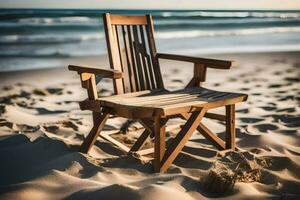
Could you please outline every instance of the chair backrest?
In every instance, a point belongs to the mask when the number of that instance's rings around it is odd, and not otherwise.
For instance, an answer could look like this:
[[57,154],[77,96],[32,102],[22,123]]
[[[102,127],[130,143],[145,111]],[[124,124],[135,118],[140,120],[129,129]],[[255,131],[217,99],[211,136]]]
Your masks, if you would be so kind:
[[109,59],[111,68],[122,71],[125,76],[121,79],[114,79],[114,85],[115,93],[120,94],[145,90],[151,90],[164,87],[163,85],[162,78],[158,61],[156,57],[156,48],[153,34],[154,32],[152,18],[150,15],[140,16],[132,16],[116,15],[107,13],[103,16]]

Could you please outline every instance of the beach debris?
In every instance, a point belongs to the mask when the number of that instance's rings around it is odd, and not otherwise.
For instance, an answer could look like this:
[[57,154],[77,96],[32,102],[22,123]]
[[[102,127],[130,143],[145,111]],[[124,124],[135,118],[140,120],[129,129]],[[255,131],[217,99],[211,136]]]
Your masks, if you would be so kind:
[[208,174],[205,178],[203,184],[203,189],[208,192],[217,195],[221,195],[232,190],[236,181],[236,176],[233,171],[230,170],[225,166],[221,164],[215,164]]
[[33,94],[41,96],[46,96],[54,94],[59,95],[61,95],[63,93],[63,89],[61,88],[53,88],[39,89],[37,88],[32,91],[33,93]]
[[261,172],[262,168],[270,165],[266,159],[257,157],[253,154],[247,151],[245,152],[236,152],[230,151],[223,154],[219,152],[217,160],[213,165],[208,174],[203,180],[203,189],[208,192],[217,195],[221,195],[228,192],[232,191],[236,182],[243,182],[247,183],[252,182],[259,182],[261,179]]
[[62,123],[63,127],[70,128],[76,131],[78,131],[78,127],[74,122],[70,121],[62,121]]

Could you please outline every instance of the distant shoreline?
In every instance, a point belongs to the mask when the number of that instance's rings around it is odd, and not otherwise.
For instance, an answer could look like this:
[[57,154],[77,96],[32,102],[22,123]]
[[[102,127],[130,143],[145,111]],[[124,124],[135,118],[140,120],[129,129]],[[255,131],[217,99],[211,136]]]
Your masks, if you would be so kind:
[[[74,64],[78,63],[79,64],[89,64],[99,66],[99,64],[106,62],[105,66],[104,67],[109,67],[107,54],[102,54],[100,55],[81,56],[73,57],[66,57],[60,58],[59,64],[54,66],[48,67],[39,68],[38,65],[36,68],[26,69],[13,70],[1,71],[1,67],[0,70],[0,78],[4,76],[2,75],[18,72],[40,71],[42,71],[54,69],[60,69],[67,65],[72,63]],[[203,57],[216,57],[221,56],[226,57],[230,57],[234,60],[234,57],[242,57],[250,55],[273,55],[290,54],[291,56],[295,55],[299,55],[300,57],[300,50],[296,50],[294,51],[280,51],[260,52],[256,52],[224,53],[215,53],[205,54],[193,53],[189,52],[188,55],[193,55]],[[58,59],[54,56],[50,58],[49,59],[57,60]],[[0,63],[2,59],[6,59],[4,58],[0,58]],[[100,65],[102,68],[103,66],[104,65]],[[169,53],[167,52],[162,52],[165,53]],[[183,54],[181,53],[176,53],[179,54]]]

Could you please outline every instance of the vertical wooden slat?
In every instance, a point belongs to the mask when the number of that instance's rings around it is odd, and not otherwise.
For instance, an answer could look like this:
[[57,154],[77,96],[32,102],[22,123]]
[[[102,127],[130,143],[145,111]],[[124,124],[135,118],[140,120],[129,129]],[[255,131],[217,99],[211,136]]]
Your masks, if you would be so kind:
[[132,67],[133,67],[132,64],[131,56],[129,46],[128,31],[127,33],[123,24],[122,27],[123,37],[125,53],[128,71],[128,78],[130,82],[131,93],[137,91],[136,88],[135,80]]
[[[111,25],[110,15],[111,14],[107,13],[103,15],[103,19],[105,32],[106,37],[107,47],[110,63],[112,69],[121,70],[120,62],[120,58],[118,52],[116,44],[116,38],[114,37],[113,30],[113,25]],[[122,79],[114,79],[113,81],[115,93],[118,94],[124,94],[123,85]]]
[[140,88],[141,90],[145,90],[146,89],[144,79],[145,81],[144,75],[142,69],[142,63],[140,57],[140,48],[138,36],[137,27],[135,24],[133,27],[133,34],[134,40],[133,44],[134,42],[135,56],[137,65],[139,81],[140,83]]
[[226,105],[226,149],[230,149],[235,150],[235,139],[236,135],[235,126],[235,106],[234,104],[232,105]]
[[[145,46],[145,51],[146,59],[148,64],[149,76],[151,84],[151,89],[153,89],[157,88],[156,83],[155,77],[154,74],[153,65],[151,61],[150,52],[149,54],[150,49],[148,41],[147,31],[146,26],[144,26],[145,30],[144,32],[143,30],[142,40],[146,42],[144,42]],[[145,38],[146,36],[146,40]]]
[[[125,92],[131,92],[149,89],[164,88],[163,83],[156,52],[153,33],[153,23],[150,15],[146,15],[147,25],[141,24],[131,25],[111,24],[111,19],[109,14],[104,14],[104,21],[106,36],[109,57],[110,59],[111,68],[123,71],[124,75],[125,75],[123,79],[113,79],[116,94],[121,94]],[[115,26],[122,26],[123,37],[120,36],[120,30]],[[127,33],[124,37],[125,31],[124,25],[127,29]],[[145,26],[146,32],[144,29]]]
[[137,31],[139,34],[138,33],[139,43],[139,52],[141,60],[141,67],[143,74],[143,79],[144,77],[143,81],[145,86],[145,89],[151,89],[151,85],[150,84],[148,72],[147,67],[148,69],[145,57],[145,43],[142,42],[142,37],[141,39],[143,32],[141,32],[140,27],[141,26],[137,26]]
[[144,30],[142,25],[140,25],[139,28],[140,28],[140,32],[142,48],[143,61],[145,77],[147,85],[147,89],[152,89],[154,85],[152,82],[153,78],[152,80],[151,74],[153,77],[153,73],[152,75],[150,69],[151,68],[151,64],[148,59],[149,55],[147,53],[147,47],[144,34]]
[[[124,51],[126,51],[124,47],[124,41],[120,41],[123,40],[123,37],[119,37],[119,30],[117,25],[115,25],[115,30],[116,40],[118,45],[118,49],[120,60],[122,71],[124,73],[123,82],[123,88],[125,93],[131,91],[131,86],[129,78],[128,66],[125,53],[127,53]],[[121,34],[123,33],[122,31]]]
[[[113,26],[113,33],[116,43],[117,50],[119,59],[120,59],[120,63],[121,71],[124,72],[122,59],[122,55],[120,43],[119,38],[118,29],[117,25],[113,25],[112,28]],[[124,88],[124,78],[122,78],[123,86],[123,90]]]
[[139,78],[138,80],[137,64],[136,62],[134,50],[132,38],[132,32],[130,26],[127,26],[128,35],[129,41],[130,51],[132,62],[132,64],[133,68],[132,66],[135,81],[136,85],[136,91],[140,91],[141,90],[140,87]]
[[156,50],[154,36],[154,32],[153,23],[151,15],[147,15],[147,27],[146,25],[147,30],[147,34],[149,46],[152,63],[155,76],[157,85],[157,88],[164,88],[162,77],[159,64],[158,59],[156,56]]

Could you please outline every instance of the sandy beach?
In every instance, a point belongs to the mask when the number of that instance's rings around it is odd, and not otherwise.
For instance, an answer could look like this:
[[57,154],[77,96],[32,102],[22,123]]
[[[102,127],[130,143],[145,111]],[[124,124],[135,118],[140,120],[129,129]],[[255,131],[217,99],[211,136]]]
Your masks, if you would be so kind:
[[[224,54],[204,56],[214,58],[236,60],[240,64],[229,71],[217,70],[209,70],[207,80],[204,86],[210,89],[247,93],[249,97],[247,102],[237,105],[237,152],[219,152],[196,131],[167,173],[161,174],[153,173],[151,160],[139,158],[135,155],[128,155],[107,141],[99,138],[88,155],[79,153],[77,149],[92,126],[91,113],[79,110],[78,101],[86,99],[86,91],[81,88],[78,74],[66,70],[68,64],[80,64],[109,67],[106,56],[92,57],[65,58],[58,68],[0,73],[0,199],[6,200],[17,199],[107,199],[112,200],[119,199],[144,200],[161,199],[167,200],[183,199],[300,199],[300,52],[275,52],[271,53]],[[193,70],[192,65],[181,62],[163,61],[161,67],[166,87],[171,90],[179,89],[185,86],[192,75]],[[129,147],[143,130],[139,123],[134,122],[127,128],[125,118],[110,118],[103,131],[111,133]],[[220,190],[227,185],[218,184],[214,189],[210,177],[216,172],[222,174],[225,178],[231,174],[235,176],[234,186],[225,193]],[[204,119],[209,128],[224,138],[224,124],[215,120]],[[112,94],[112,81],[104,79],[98,86],[99,95],[106,96]],[[183,121],[175,119],[168,122],[167,134],[169,138],[175,135]],[[147,146],[153,145],[149,138]],[[223,109],[215,111],[221,113]]]

